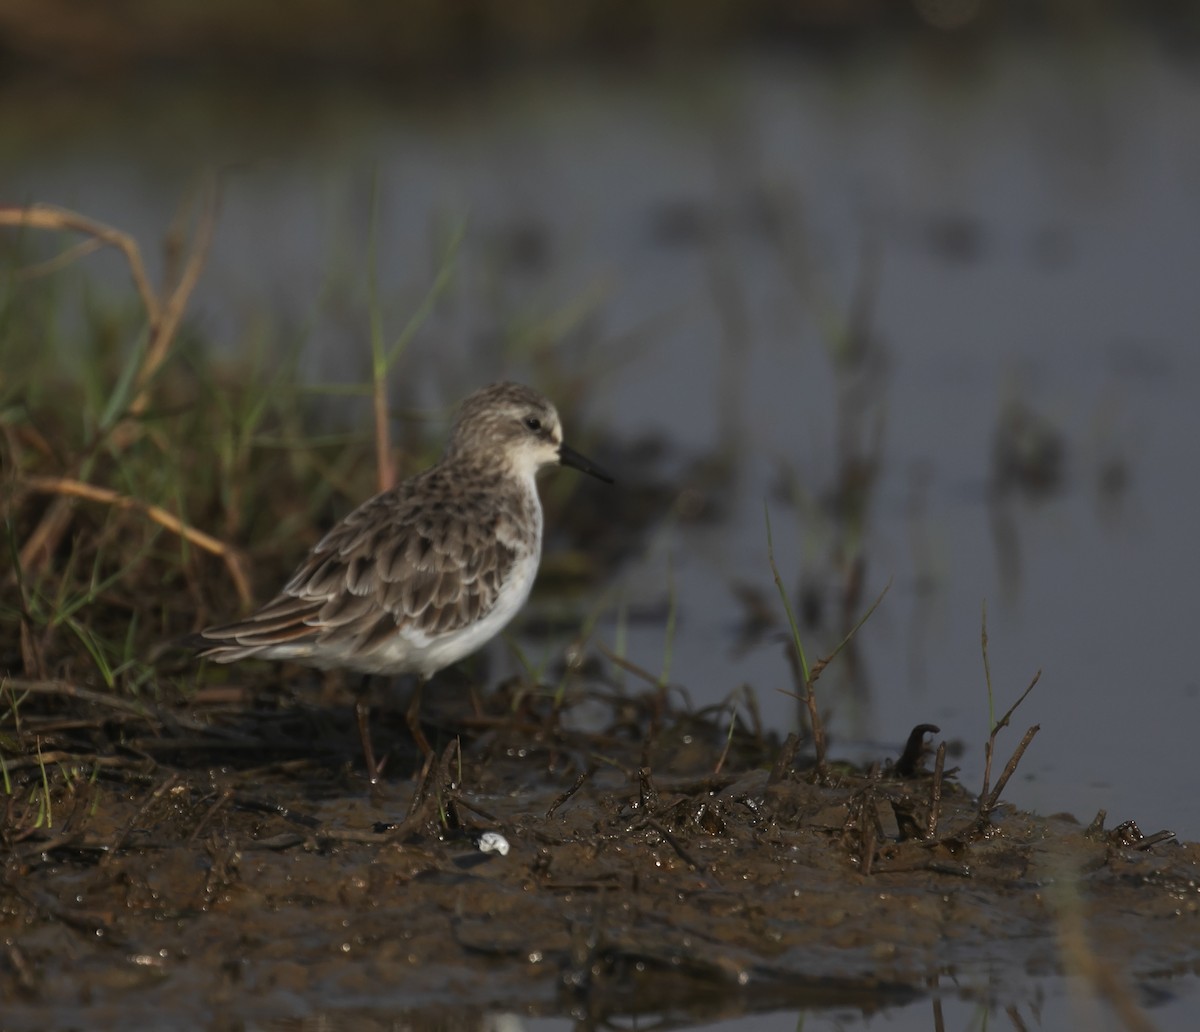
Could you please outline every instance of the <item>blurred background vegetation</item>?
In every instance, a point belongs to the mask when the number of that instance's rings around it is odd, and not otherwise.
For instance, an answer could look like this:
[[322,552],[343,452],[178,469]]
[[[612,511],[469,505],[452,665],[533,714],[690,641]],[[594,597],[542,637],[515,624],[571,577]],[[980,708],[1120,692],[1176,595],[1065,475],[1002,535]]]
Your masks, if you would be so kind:
[[0,68],[8,80],[31,73],[90,79],[138,74],[174,74],[183,70],[249,76],[365,74],[387,80],[416,81],[476,74],[523,63],[581,59],[622,60],[699,54],[746,45],[797,46],[825,52],[932,29],[948,31],[927,36],[956,50],[1000,31],[1076,33],[1116,29],[1131,20],[1151,25],[1172,49],[1193,50],[1200,41],[1200,5],[1184,0],[573,0],[402,0],[398,2],[295,0],[285,5],[218,0],[203,3],[154,0],[115,0],[102,4],[65,0],[6,0],[0,6]]

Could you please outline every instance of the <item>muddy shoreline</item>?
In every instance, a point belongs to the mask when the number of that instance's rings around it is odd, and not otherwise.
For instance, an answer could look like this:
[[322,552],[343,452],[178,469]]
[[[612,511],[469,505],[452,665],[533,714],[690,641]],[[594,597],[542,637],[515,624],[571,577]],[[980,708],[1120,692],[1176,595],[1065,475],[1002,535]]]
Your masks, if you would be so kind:
[[[47,692],[25,700],[27,727],[54,720],[61,740],[50,769],[54,827],[34,827],[19,801],[37,798],[42,769],[34,765],[9,771],[24,787],[9,796],[3,909],[5,1028],[18,1029],[153,1021],[179,1027],[226,1027],[312,1017],[375,1020],[403,1011],[417,1027],[468,1027],[490,1011],[568,1015],[590,1027],[622,1014],[656,1015],[666,1026],[701,1016],[835,1005],[866,1013],[912,999],[947,981],[992,1005],[1024,1001],[1036,977],[1088,969],[1135,1007],[1139,990],[1200,970],[1200,846],[1008,809],[1001,801],[982,819],[980,801],[947,773],[940,782],[936,830],[929,834],[935,772],[923,761],[903,778],[890,757],[864,771],[833,764],[818,775],[797,742],[750,735],[709,717],[667,708],[659,692],[629,695],[597,690],[560,704],[527,694],[517,710],[500,695],[466,719],[434,713],[428,725],[441,753],[421,764],[394,713],[379,719],[380,742],[391,754],[385,780],[372,791],[359,769],[349,708],[191,707],[174,727],[160,718],[106,726],[94,703]],[[571,730],[562,715],[582,702],[609,715],[599,731]],[[107,748],[68,759],[82,726]],[[483,832],[501,833],[508,855],[479,850]],[[155,755],[132,747],[137,730],[156,742]],[[306,724],[320,736],[292,738]]]

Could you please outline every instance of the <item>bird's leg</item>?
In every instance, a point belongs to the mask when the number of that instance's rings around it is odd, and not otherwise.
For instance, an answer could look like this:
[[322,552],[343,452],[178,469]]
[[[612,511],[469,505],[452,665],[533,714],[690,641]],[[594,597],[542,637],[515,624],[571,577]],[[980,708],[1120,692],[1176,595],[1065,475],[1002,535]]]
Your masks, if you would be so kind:
[[427,757],[433,753],[433,749],[423,732],[419,721],[422,690],[427,679],[419,676],[414,687],[406,713],[406,722],[416,744],[423,756]]
[[371,737],[369,723],[369,698],[370,674],[364,674],[360,686],[355,703],[355,713],[362,746],[363,756],[370,783],[373,785],[378,783],[382,764],[376,762]]

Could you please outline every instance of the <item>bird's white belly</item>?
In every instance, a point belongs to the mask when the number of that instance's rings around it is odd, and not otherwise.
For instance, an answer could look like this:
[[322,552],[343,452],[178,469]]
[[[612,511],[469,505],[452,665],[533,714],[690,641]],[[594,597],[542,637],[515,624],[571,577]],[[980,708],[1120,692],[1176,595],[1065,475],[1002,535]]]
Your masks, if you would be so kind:
[[423,677],[428,677],[476,651],[503,629],[523,606],[527,600],[535,579],[540,557],[540,549],[535,549],[515,563],[497,596],[495,605],[477,621],[458,630],[434,636],[411,628],[401,629],[392,641],[362,659],[368,661],[373,673],[416,673]]

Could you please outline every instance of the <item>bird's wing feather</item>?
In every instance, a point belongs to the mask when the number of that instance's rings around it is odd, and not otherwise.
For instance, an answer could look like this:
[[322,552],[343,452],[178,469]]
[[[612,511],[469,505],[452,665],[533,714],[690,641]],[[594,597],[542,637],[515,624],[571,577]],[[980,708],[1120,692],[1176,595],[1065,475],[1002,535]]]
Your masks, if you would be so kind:
[[202,631],[217,647],[244,649],[287,644],[318,648],[340,644],[360,653],[370,652],[402,629],[432,637],[457,631],[490,612],[519,553],[513,528],[518,513],[454,484],[433,478],[415,492],[411,481],[368,501],[335,526],[316,546],[278,596],[246,620]]

